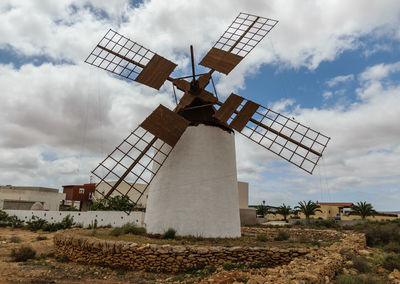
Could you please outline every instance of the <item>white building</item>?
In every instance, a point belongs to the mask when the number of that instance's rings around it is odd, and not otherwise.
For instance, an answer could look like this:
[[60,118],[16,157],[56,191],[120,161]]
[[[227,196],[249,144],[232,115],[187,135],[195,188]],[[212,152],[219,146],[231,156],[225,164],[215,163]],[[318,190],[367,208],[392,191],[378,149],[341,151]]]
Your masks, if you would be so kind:
[[45,210],[54,211],[58,211],[59,209],[60,201],[65,199],[65,193],[60,193],[58,189],[42,187],[24,186],[15,186],[7,185],[5,186],[0,186],[0,209],[27,210],[31,210],[33,205],[33,209],[41,207]]

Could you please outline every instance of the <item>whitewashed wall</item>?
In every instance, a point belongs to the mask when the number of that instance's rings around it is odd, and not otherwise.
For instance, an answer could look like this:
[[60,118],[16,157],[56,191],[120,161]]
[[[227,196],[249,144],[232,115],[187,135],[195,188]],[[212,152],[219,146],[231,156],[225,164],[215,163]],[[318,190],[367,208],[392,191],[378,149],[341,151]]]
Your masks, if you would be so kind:
[[63,211],[41,211],[19,210],[3,210],[11,216],[15,216],[19,219],[24,221],[28,221],[34,216],[44,219],[51,223],[59,222],[68,215],[74,218],[74,223],[80,224],[84,227],[88,227],[95,220],[97,220],[97,226],[105,226],[110,225],[113,227],[119,227],[127,223],[133,223],[140,227],[144,227],[144,212],[131,212],[129,216],[125,212],[117,211],[91,211],[85,212]]

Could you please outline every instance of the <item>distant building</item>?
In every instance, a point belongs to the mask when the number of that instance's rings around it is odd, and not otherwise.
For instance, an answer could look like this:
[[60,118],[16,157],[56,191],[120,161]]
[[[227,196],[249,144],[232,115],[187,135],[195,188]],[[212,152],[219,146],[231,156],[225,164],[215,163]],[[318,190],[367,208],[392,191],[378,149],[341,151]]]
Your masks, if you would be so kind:
[[326,219],[333,219],[338,216],[342,217],[344,216],[348,216],[352,209],[351,208],[354,204],[350,202],[320,202],[316,201],[316,204],[320,205],[320,210],[323,212],[317,212],[315,213],[317,214],[312,217]]
[[[147,207],[146,206],[148,194],[148,188],[146,189],[145,190],[146,186],[145,184],[135,184],[135,189],[136,187],[139,191],[135,190],[131,185],[133,185],[130,183],[123,182],[112,192],[111,196],[123,195],[127,195],[130,199],[130,200],[134,201],[138,200],[139,197],[141,193],[139,192],[144,192],[139,201],[137,206],[143,208]],[[95,198],[98,199],[103,198],[103,195],[107,193],[110,189],[110,185],[113,186],[116,184],[116,181],[112,181],[108,182],[108,184],[104,182],[97,184],[97,189],[95,193]]]
[[[315,215],[311,215],[310,218],[314,219],[335,220],[341,220],[345,221],[362,219],[359,215],[351,214],[353,203],[351,202],[321,202],[315,201],[320,207],[320,211],[315,212]],[[387,220],[400,219],[400,215],[396,212],[378,212],[373,216],[367,216],[367,219],[376,221],[383,220]],[[283,216],[279,214],[267,214],[267,219],[270,221],[278,220],[282,220]],[[294,217],[304,219],[305,215],[300,212],[296,215],[292,213],[287,219]]]
[[95,183],[89,183],[91,184],[75,185],[63,185],[63,193],[65,193],[65,199],[62,204],[64,206],[69,206],[74,207],[80,210],[80,211],[85,210],[89,210],[91,205],[95,190]]
[[17,186],[7,185],[5,186],[0,186],[0,209],[21,210],[27,210],[43,208],[44,210],[57,211],[59,210],[59,205],[61,200],[64,200],[65,194],[59,192],[59,190],[54,188],[39,187],[29,186]]

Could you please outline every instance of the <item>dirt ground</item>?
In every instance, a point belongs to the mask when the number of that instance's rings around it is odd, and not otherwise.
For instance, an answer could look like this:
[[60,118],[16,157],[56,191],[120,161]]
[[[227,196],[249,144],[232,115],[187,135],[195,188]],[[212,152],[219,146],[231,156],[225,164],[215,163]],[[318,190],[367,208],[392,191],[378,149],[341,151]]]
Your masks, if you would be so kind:
[[[134,272],[123,270],[116,270],[95,266],[82,265],[55,259],[53,253],[53,237],[55,233],[51,233],[40,231],[34,232],[24,229],[0,228],[0,283],[145,283],[168,282],[172,279],[171,275],[142,272]],[[29,245],[37,252],[36,259],[25,262],[13,262],[10,256],[12,249],[16,249],[24,245]],[[12,237],[20,238],[20,242],[13,242]],[[44,240],[38,240],[38,236],[48,238]]]

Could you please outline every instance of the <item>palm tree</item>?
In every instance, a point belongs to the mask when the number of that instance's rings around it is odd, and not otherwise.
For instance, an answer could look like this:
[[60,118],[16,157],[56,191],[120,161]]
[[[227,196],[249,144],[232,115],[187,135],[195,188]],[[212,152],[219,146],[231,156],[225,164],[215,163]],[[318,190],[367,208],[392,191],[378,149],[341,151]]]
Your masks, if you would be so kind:
[[263,203],[258,206],[257,206],[256,210],[256,214],[258,215],[262,215],[264,218],[266,214],[270,213],[269,209],[265,204],[265,200],[264,200],[261,202]]
[[289,216],[292,212],[292,208],[290,206],[286,206],[283,202],[283,205],[278,207],[277,211],[275,212],[278,214],[282,215],[284,217],[284,221],[287,221],[287,216]]
[[295,206],[295,209],[297,209],[303,213],[306,217],[307,223],[311,222],[310,221],[310,219],[309,219],[311,215],[315,215],[316,212],[323,212],[319,209],[320,207],[320,205],[319,205],[314,202],[310,200],[306,203],[306,201],[300,201],[299,204],[298,202],[299,206]]
[[357,204],[352,206],[352,210],[350,214],[360,215],[363,220],[368,216],[374,215],[377,213],[373,208],[373,206],[365,201],[363,202],[357,202]]

